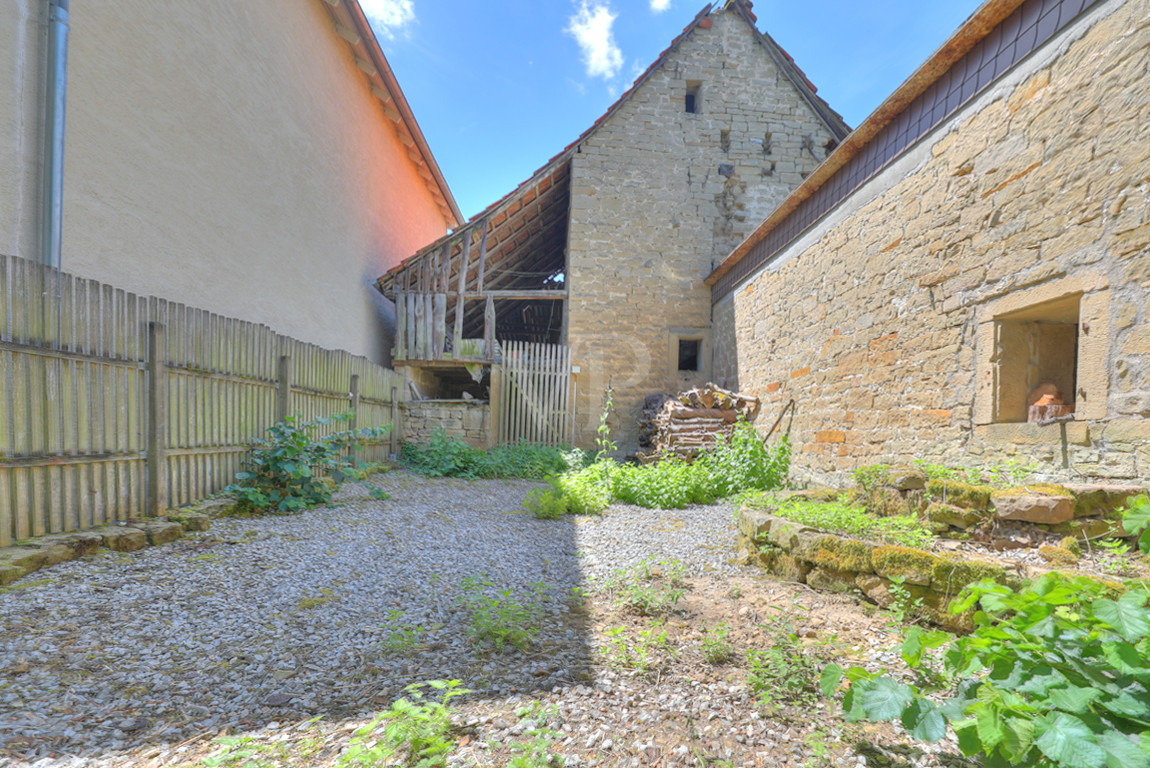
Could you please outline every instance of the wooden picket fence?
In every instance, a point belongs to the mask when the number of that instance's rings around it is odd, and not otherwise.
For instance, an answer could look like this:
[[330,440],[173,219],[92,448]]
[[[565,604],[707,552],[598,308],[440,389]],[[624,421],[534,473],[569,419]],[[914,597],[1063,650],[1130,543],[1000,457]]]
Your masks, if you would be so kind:
[[509,443],[524,441],[549,445],[561,445],[569,442],[571,433],[571,354],[569,346],[508,341],[503,343],[500,442]]
[[[284,415],[299,414],[305,421],[355,409],[355,426],[396,426],[388,438],[359,452],[363,461],[381,460],[396,450],[403,377],[364,358],[285,337],[266,327],[156,298],[138,296],[95,281],[74,277],[23,259],[0,255],[0,547],[31,536],[79,529],[136,518],[198,500],[226,486],[240,470],[251,441]],[[326,430],[349,428],[339,423]]]

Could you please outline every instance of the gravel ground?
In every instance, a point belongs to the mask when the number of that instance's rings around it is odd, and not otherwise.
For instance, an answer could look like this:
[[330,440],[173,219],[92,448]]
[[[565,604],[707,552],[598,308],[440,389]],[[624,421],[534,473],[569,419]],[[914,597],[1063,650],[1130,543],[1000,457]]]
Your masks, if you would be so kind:
[[[752,638],[784,592],[758,590],[752,574],[734,564],[733,508],[727,504],[661,512],[617,505],[604,517],[540,521],[516,511],[533,482],[431,480],[396,472],[342,488],[334,504],[295,516],[215,520],[210,532],[131,554],[106,553],[41,571],[0,592],[0,765],[172,765],[192,762],[220,731],[279,734],[321,728],[329,762],[354,727],[391,702],[412,682],[457,678],[476,691],[458,717],[466,735],[452,761],[469,765],[501,765],[500,750],[534,724],[513,714],[527,701],[552,707],[553,727],[567,765],[688,765],[728,759],[740,765],[865,765],[865,759],[833,750],[825,763],[801,726],[766,718],[750,697],[744,672],[691,665],[689,654],[649,675],[603,665],[604,622],[623,622],[601,595],[604,578],[647,560],[681,560],[697,603],[665,623],[683,649],[696,648],[699,622],[731,615]],[[493,653],[471,642],[469,615],[461,604],[465,579],[485,580],[487,596],[505,590],[524,603],[544,584],[539,636],[529,652]],[[785,596],[806,611],[848,610],[851,626],[867,621],[847,598],[802,597],[792,585]],[[389,652],[380,644],[413,627],[414,653]],[[858,639],[855,649],[880,665],[887,655]],[[842,736],[834,726],[817,734],[832,743]],[[387,490],[392,500],[370,499],[371,487]]]

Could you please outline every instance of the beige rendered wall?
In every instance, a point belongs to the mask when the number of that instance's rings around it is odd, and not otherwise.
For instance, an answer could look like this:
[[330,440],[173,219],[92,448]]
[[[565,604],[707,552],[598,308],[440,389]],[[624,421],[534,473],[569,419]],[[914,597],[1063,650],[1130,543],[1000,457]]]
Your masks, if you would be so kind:
[[38,259],[39,186],[38,179],[41,152],[41,97],[45,40],[45,3],[22,1],[0,5],[0,182],[0,253]]
[[[370,284],[390,266],[446,231],[446,223],[412,164],[320,0],[195,0],[158,6],[149,0],[118,0],[114,3],[72,4],[68,83],[63,269],[138,293],[151,294],[270,326],[299,339],[384,360],[385,315]],[[18,7],[41,5],[20,0]]]
[[[711,319],[710,291],[702,282],[716,264],[821,161],[830,134],[756,40],[757,33],[734,12],[714,12],[710,29],[696,28],[623,106],[582,144],[572,160],[568,276],[570,292],[568,334],[577,374],[576,442],[592,447],[607,387],[613,387],[615,409],[610,424],[621,451],[629,453],[637,448],[637,424],[645,395],[676,392],[710,379]],[[702,372],[681,375],[677,370],[677,336],[702,339]],[[700,81],[701,108],[697,114],[685,113],[684,99],[689,81]],[[729,149],[722,148],[722,131],[728,131]],[[800,148],[809,136],[815,152]]]
[[[925,460],[968,465],[1012,460],[1035,464],[1053,478],[1150,478],[1150,136],[1150,5],[1112,0],[1086,15],[895,163],[715,307],[715,321],[725,354],[717,363],[722,374],[736,376],[742,388],[766,398],[762,419],[770,419],[792,397],[798,403],[793,435],[797,475],[817,481],[830,480],[836,471],[876,461]],[[1063,426],[1004,422],[996,412],[995,392],[1004,373],[995,337],[1003,319],[1067,303],[1078,302],[1076,419]]]

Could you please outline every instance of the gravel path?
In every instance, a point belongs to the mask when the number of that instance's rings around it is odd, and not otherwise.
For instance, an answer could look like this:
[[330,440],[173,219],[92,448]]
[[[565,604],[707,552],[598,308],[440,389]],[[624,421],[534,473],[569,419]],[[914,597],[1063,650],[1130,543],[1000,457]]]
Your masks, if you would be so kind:
[[[732,508],[721,505],[666,512],[614,506],[607,517],[540,521],[515,512],[532,482],[429,480],[398,472],[342,488],[335,504],[296,516],[214,521],[212,530],[175,543],[130,554],[106,553],[36,573],[0,593],[0,750],[18,762],[72,755],[113,757],[147,745],[161,745],[228,727],[249,730],[319,715],[352,717],[379,709],[412,681],[458,677],[492,699],[561,689],[591,680],[592,640],[568,602],[572,590],[648,558],[681,560],[695,576],[734,574]],[[483,575],[497,588],[526,597],[539,582],[551,587],[539,641],[546,654],[476,654],[461,605],[461,581]],[[421,652],[410,657],[382,651],[380,645],[398,627],[418,627]],[[384,502],[368,497],[369,486],[385,489],[394,498]]]

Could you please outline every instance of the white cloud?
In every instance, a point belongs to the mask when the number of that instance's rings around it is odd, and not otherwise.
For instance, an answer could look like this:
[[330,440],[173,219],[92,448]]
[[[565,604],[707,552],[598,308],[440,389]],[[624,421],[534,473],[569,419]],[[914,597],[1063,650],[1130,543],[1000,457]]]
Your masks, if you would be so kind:
[[601,0],[596,0],[595,5],[589,5],[587,0],[581,0],[579,9],[569,20],[569,25],[565,31],[575,38],[581,50],[587,74],[609,80],[615,76],[623,65],[624,58],[613,37],[612,26],[617,15],[611,12],[609,5]]
[[376,34],[387,39],[393,39],[397,34],[405,31],[409,24],[415,21],[415,14],[412,0],[360,0],[360,3]]
[[669,8],[671,0],[650,0],[650,10],[656,13],[661,13]]

